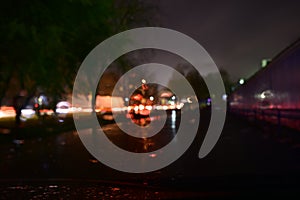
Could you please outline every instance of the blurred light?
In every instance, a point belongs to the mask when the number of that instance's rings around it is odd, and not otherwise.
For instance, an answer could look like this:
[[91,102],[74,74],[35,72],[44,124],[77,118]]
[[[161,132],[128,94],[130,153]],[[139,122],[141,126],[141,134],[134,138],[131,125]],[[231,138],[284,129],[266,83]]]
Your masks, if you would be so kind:
[[42,103],[42,98],[40,96],[38,99],[38,104],[41,105]]
[[261,95],[260,93],[260,98],[265,99],[266,97],[264,93],[262,93]]
[[149,99],[152,101],[154,100],[154,97],[152,96],[151,95]]
[[261,62],[261,67],[264,68],[265,67],[270,63],[271,59],[263,59]]
[[134,111],[138,111],[139,109],[138,105],[137,107],[136,105],[134,108]]
[[81,109],[83,108],[77,108],[76,111],[88,112],[92,112],[94,110],[91,108],[87,108]]
[[240,79],[239,81],[239,85],[240,83],[241,85],[245,83],[245,80],[244,79]]
[[192,103],[191,97],[188,97],[187,100],[188,103]]
[[129,100],[128,96],[127,98],[126,96],[125,101],[128,102]]
[[120,108],[116,107],[117,108],[112,108],[112,111],[119,112],[123,110],[124,109]]
[[56,111],[56,113],[60,113],[65,114],[69,113],[70,109],[68,108],[57,108]]
[[149,157],[154,158],[158,155],[154,153],[153,153],[149,155]]
[[16,115],[15,111],[13,107],[3,106],[2,106],[0,110],[0,118],[10,117],[14,117]]
[[162,110],[162,106],[160,105],[156,105],[155,108],[157,110]]
[[211,104],[211,98],[208,98],[207,101],[207,105],[210,106]]
[[179,103],[181,104],[177,105],[176,106],[177,109],[181,109],[184,105],[184,103]]
[[226,101],[228,96],[227,94],[223,94],[222,97],[223,100]]
[[146,84],[146,81],[147,80],[143,79],[141,80],[143,84]]
[[172,110],[171,119],[171,128],[175,129],[176,125],[175,127],[176,119],[176,111],[174,110]]
[[139,110],[144,110],[145,108],[145,106],[143,105],[139,105]]
[[152,106],[148,105],[146,107],[147,110],[152,110]]
[[71,104],[69,102],[65,101],[63,101],[59,102],[56,106],[57,107],[71,107]]
[[172,96],[172,100],[175,100],[177,98],[174,96]]
[[31,118],[35,115],[35,111],[31,109],[22,109],[21,112],[22,116],[24,116],[26,118]]
[[20,145],[20,144],[24,144],[25,141],[24,140],[20,140],[16,139],[12,141],[14,142],[13,143]]
[[52,115],[54,113],[53,110],[47,109],[43,109],[39,111],[41,115],[46,115],[44,114],[48,115]]
[[176,107],[174,104],[173,105],[169,105],[169,109],[175,109]]

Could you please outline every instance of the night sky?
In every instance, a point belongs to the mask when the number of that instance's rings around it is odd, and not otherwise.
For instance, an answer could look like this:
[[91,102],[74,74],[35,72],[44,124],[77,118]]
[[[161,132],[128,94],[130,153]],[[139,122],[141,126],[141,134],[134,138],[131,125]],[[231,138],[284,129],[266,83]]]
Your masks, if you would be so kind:
[[293,42],[300,38],[300,1],[293,0],[281,1],[217,1],[181,0],[165,0],[163,1],[157,1],[153,2],[157,8],[157,16],[160,26],[176,30],[188,35],[199,42],[208,52],[214,60],[219,68],[225,69],[234,81],[241,77],[245,78],[249,77],[253,74],[260,68],[261,60],[265,58],[272,58]]

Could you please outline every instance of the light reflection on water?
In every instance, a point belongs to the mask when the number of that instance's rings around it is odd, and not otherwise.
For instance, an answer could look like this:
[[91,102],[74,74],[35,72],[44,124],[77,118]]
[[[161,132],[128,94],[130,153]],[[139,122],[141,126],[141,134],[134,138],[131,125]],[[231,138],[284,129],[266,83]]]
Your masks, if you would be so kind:
[[174,110],[172,110],[171,119],[171,128],[174,129],[176,128],[176,111]]

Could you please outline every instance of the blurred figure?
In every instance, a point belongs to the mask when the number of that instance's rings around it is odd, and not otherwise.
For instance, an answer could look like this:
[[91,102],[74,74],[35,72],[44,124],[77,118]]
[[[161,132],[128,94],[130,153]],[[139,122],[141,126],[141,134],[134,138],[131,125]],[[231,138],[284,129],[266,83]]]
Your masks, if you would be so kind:
[[15,120],[16,126],[19,127],[21,126],[21,113],[22,109],[24,109],[26,105],[27,97],[27,91],[25,90],[21,90],[18,95],[15,96],[13,100],[13,105],[16,113]]

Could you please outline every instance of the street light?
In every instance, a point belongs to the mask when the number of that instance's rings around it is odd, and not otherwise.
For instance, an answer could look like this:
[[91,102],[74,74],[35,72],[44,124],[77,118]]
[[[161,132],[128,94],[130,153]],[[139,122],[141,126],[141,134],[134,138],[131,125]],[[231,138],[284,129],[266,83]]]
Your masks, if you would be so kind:
[[245,80],[241,78],[239,81],[239,84],[242,85],[245,83]]

